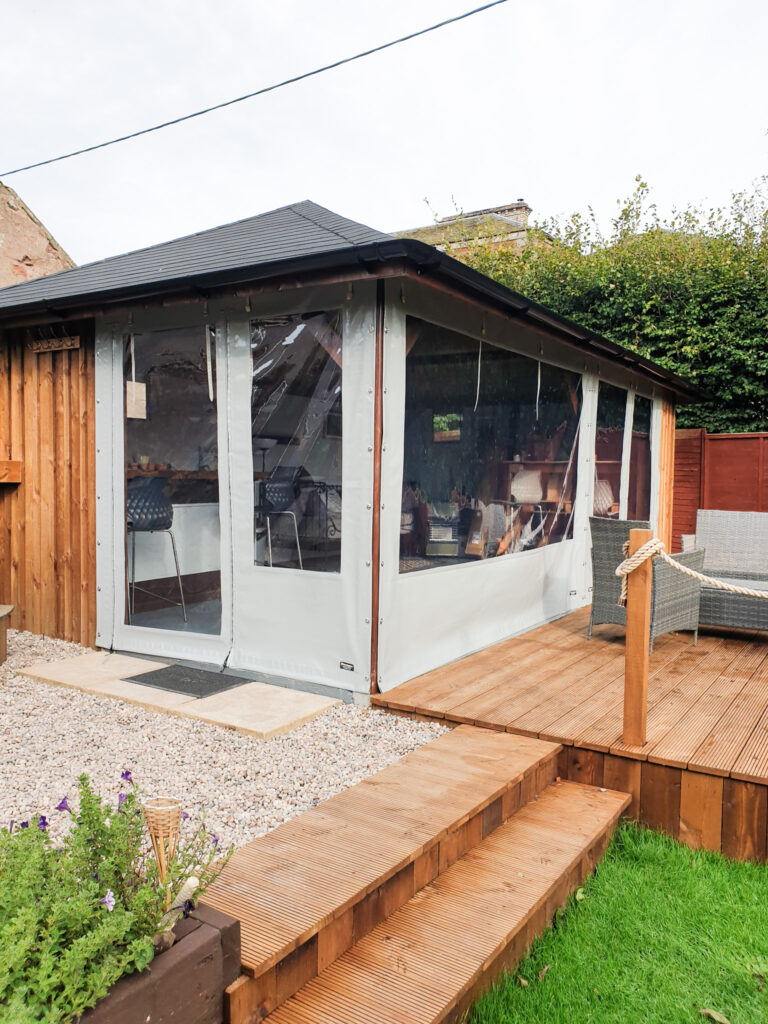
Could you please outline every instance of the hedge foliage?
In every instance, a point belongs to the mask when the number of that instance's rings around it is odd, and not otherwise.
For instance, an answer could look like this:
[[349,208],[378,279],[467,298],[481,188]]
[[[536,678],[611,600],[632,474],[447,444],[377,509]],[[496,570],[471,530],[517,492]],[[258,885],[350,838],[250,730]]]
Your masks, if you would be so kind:
[[704,210],[689,207],[662,218],[650,198],[648,185],[639,179],[632,195],[623,202],[607,236],[602,233],[591,210],[586,216],[576,213],[566,220],[549,222],[531,232],[530,244],[521,248],[475,244],[458,257],[498,281],[622,345],[641,353],[707,391],[710,396],[699,404],[679,409],[678,426],[703,426],[713,432],[768,431],[768,225],[767,178],[757,184],[754,191],[734,194],[729,208]]

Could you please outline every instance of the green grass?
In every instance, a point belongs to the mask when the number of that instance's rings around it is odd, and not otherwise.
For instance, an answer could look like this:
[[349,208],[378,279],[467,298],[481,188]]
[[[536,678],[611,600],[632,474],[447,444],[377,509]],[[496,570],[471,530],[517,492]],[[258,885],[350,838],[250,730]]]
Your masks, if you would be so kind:
[[[535,944],[514,975],[508,975],[474,1007],[469,1019],[474,1024],[681,1024],[704,1023],[703,1008],[717,1012],[733,1024],[765,1024],[768,1019],[768,866],[727,861],[718,855],[691,850],[666,837],[632,825],[621,826],[597,872],[558,915],[554,925]],[[549,969],[539,981],[539,973],[550,964]]]

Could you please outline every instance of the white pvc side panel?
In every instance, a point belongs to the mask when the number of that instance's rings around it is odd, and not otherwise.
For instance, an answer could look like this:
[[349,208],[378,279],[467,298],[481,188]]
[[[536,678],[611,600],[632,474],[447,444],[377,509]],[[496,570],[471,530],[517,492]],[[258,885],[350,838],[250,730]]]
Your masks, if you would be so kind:
[[114,565],[114,484],[113,397],[114,391],[113,334],[108,324],[97,321],[95,339],[95,384],[96,402],[95,425],[96,465],[96,569],[97,583],[96,606],[96,645],[109,650],[113,645],[115,590]]
[[629,389],[627,397],[625,423],[623,442],[620,496],[620,519],[628,519],[628,503],[632,440],[634,416],[634,407],[635,393],[634,389]]
[[[452,307],[452,300],[442,299],[436,306],[395,281],[388,289],[385,359],[385,450],[382,457],[382,554],[380,603],[379,687],[383,692],[426,671],[569,612],[588,603],[586,565],[590,556],[583,511],[575,524],[574,539],[506,557],[403,574],[399,574],[399,527],[402,489],[405,386],[405,313],[441,323],[456,330],[489,340],[582,373],[586,368],[583,355],[559,349],[554,341],[523,332],[517,324],[507,333],[504,325],[493,325],[468,305]],[[591,490],[586,459],[594,450],[594,414],[590,414],[590,426],[580,438],[578,496],[583,504]],[[590,397],[586,413],[595,402]]]
[[651,528],[656,535],[658,531],[660,480],[660,447],[662,404],[661,399],[654,399],[652,409],[650,438],[651,454],[651,475],[650,514],[649,519]]
[[[231,477],[232,493],[234,634],[229,666],[346,688],[363,693],[369,691],[371,579],[373,436],[375,282],[349,287],[319,289],[273,295],[252,303],[251,311],[229,324]],[[343,309],[342,434],[342,507],[341,572],[333,573],[254,564],[254,470],[251,443],[251,355],[249,320],[272,315]],[[342,662],[354,668],[341,668]]]
[[582,403],[576,503],[575,507],[573,535],[583,556],[582,569],[583,582],[579,590],[579,605],[591,601],[592,575],[590,551],[591,541],[589,518],[594,507],[594,491],[596,474],[595,457],[595,442],[597,418],[599,379],[595,374],[585,373],[582,377]]
[[[107,582],[107,566],[104,560],[104,579],[96,579],[100,587],[111,586],[113,595],[112,648],[121,651],[199,662],[220,666],[224,664],[231,645],[231,572],[229,516],[227,365],[224,324],[213,311],[200,307],[182,314],[162,309],[141,311],[134,322],[115,325],[112,334],[112,385],[110,393],[99,397],[111,406],[112,439],[112,498],[110,532],[112,540],[111,571]],[[196,571],[185,567],[183,559],[207,558],[216,568],[217,558],[221,569],[221,632],[218,636],[192,632],[133,625],[124,622],[126,583],[125,515],[125,475],[121,468],[125,465],[123,411],[123,335],[136,328],[185,325],[216,323],[217,409],[220,526],[218,530],[220,545],[218,556],[212,549],[214,538],[208,521],[204,541],[205,553],[181,552],[182,571]],[[147,536],[141,539],[154,545],[166,539]],[[194,547],[201,547],[195,538]],[[190,510],[192,515],[203,514]]]

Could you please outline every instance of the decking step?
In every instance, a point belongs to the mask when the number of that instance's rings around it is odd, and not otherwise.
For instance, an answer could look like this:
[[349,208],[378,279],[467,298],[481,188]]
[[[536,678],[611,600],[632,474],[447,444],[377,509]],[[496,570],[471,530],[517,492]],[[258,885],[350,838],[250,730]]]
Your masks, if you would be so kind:
[[630,802],[627,795],[570,782],[556,782],[466,854],[268,1016],[269,1024],[431,1024],[458,1019],[499,974],[516,966],[533,938],[539,934],[600,858],[621,813]]
[[558,744],[463,725],[409,754],[396,763],[238,850],[205,896],[205,902],[240,919],[244,978],[239,979],[240,1000],[262,1012],[273,1009],[501,824],[555,779]]

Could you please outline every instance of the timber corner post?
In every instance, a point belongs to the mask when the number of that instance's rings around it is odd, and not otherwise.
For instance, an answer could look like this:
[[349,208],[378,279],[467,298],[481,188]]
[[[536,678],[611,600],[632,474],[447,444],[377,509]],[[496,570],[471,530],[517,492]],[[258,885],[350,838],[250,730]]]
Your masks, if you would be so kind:
[[[623,710],[623,742],[628,745],[642,746],[646,740],[647,702],[649,663],[652,576],[652,559],[647,558],[627,578],[624,705]],[[629,546],[629,556],[634,555],[642,545],[654,538],[651,530],[635,529],[630,531]]]

